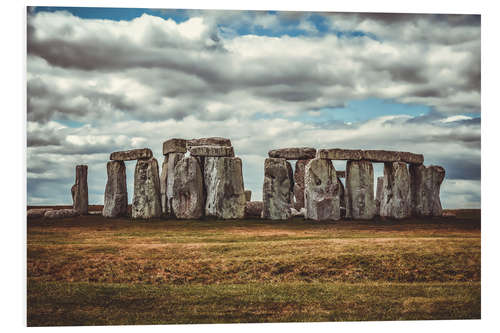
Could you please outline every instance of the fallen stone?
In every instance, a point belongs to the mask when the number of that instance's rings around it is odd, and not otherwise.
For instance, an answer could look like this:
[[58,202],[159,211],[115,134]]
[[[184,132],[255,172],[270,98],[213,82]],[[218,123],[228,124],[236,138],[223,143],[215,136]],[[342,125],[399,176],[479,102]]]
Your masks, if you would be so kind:
[[310,161],[306,166],[305,171],[305,192],[305,218],[319,221],[328,220],[338,220],[341,218],[340,207],[340,199],[339,186],[336,175],[335,169],[331,161],[325,159],[315,158]]
[[128,197],[126,179],[126,167],[124,161],[109,161],[107,164],[107,180],[104,197],[104,204],[102,212],[102,216],[110,218],[127,215]]
[[298,160],[295,165],[294,178],[294,186],[293,191],[294,201],[294,205],[293,205],[296,210],[299,210],[304,207],[304,186],[305,188],[304,182],[305,168],[307,164],[311,160]]
[[248,201],[247,203],[246,201],[245,212],[245,217],[256,217],[261,218],[261,216],[263,209],[263,202],[261,201]]
[[345,170],[337,170],[336,172],[337,178],[344,178],[346,177],[346,173]]
[[91,215],[96,215],[94,216],[102,215],[102,211],[89,211],[88,214]]
[[457,216],[456,213],[450,210],[444,210],[442,214],[443,217],[455,217]]
[[376,215],[376,204],[374,199],[373,166],[371,162],[364,160],[359,161],[348,161],[346,165],[346,189],[345,193],[346,209],[346,218],[371,220]]
[[269,157],[274,158],[284,158],[288,160],[303,160],[315,158],[316,152],[316,148],[304,147],[299,148],[295,147],[293,148],[287,148],[271,150],[268,153]]
[[204,185],[206,189],[205,216],[213,216],[222,219],[239,219],[244,218],[246,202],[242,172],[242,163],[240,158],[236,157],[206,157],[203,175],[204,177]]
[[291,214],[293,182],[293,173],[291,165],[286,159],[280,158],[267,158],[265,161],[264,170],[263,197],[263,206],[262,217],[266,219],[279,220],[286,220],[290,218]]
[[232,146],[230,139],[226,138],[218,137],[211,137],[207,138],[202,138],[187,140],[186,144],[188,147],[201,146],[224,146],[228,147]]
[[163,155],[166,155],[170,153],[185,153],[187,150],[187,140],[183,139],[175,138],[173,138],[168,140],[163,143]]
[[152,151],[148,148],[144,148],[140,149],[136,149],[124,151],[120,151],[111,153],[110,158],[110,160],[126,161],[131,160],[149,159],[153,157],[153,155]]
[[87,175],[88,165],[76,165],[76,176],[75,183],[71,189],[72,196],[73,202],[73,208],[81,214],[88,214],[88,192]]
[[161,200],[159,176],[158,164],[156,158],[152,158],[148,160],[138,160],[136,165],[134,177],[134,193],[132,205],[132,219],[147,219],[160,217],[161,213]]
[[176,165],[174,171],[173,193],[172,204],[172,209],[176,217],[180,219],[199,219],[203,214],[204,209],[203,186],[203,177],[197,158],[190,156],[181,159]]
[[44,217],[44,218],[51,219],[57,219],[62,218],[75,217],[80,215],[79,212],[74,209],[59,209],[55,210],[49,210],[45,212]]
[[189,147],[189,151],[192,156],[213,157],[234,157],[234,151],[233,147],[221,146],[192,146],[194,147]]
[[439,166],[430,166],[426,167],[423,165],[410,164],[411,186],[410,184],[412,216],[441,216],[443,212],[440,199],[440,188],[445,176],[445,169]]
[[424,160],[423,154],[416,154],[408,152],[389,151],[381,150],[354,150],[333,148],[335,149],[319,149],[316,155],[318,158],[334,160],[366,160],[372,162],[401,162],[417,164],[422,164]]
[[251,201],[251,199],[252,191],[250,190],[246,190],[244,191],[245,195],[245,198],[247,202],[250,201]]
[[27,218],[32,219],[38,218],[42,218],[46,212],[50,210],[51,209],[43,208],[36,208],[34,209],[29,209],[27,212]]
[[296,208],[291,208],[291,211],[292,217],[301,217],[299,216],[305,217],[305,213],[306,211],[304,207],[303,206],[300,210],[294,209]]
[[376,200],[375,198],[376,206],[376,214],[379,215],[380,215],[380,203],[382,198],[383,186],[383,181],[384,177],[377,177]]
[[384,163],[384,174],[383,181],[382,198],[380,204],[380,216],[398,219],[409,217],[411,215],[410,194],[410,176],[405,162],[393,162],[391,163]]
[[174,196],[174,192],[173,188],[174,186],[175,168],[178,162],[184,157],[184,153],[168,153],[168,159],[166,168],[166,189],[165,196],[166,194],[165,203],[165,207],[162,202],[162,211],[165,215],[170,216],[174,216],[174,212],[172,206],[172,201]]

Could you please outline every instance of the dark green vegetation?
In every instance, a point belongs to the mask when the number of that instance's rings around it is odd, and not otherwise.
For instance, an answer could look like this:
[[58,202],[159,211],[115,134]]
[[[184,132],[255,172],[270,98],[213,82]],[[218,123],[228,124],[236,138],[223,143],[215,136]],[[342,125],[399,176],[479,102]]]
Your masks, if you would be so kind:
[[189,323],[368,320],[447,319],[480,318],[480,211],[459,211],[456,218],[411,219],[400,221],[344,221],[319,223],[298,218],[287,222],[253,220],[237,221],[180,221],[174,220],[132,221],[125,219],[104,219],[100,215],[58,220],[28,220],[28,326]]

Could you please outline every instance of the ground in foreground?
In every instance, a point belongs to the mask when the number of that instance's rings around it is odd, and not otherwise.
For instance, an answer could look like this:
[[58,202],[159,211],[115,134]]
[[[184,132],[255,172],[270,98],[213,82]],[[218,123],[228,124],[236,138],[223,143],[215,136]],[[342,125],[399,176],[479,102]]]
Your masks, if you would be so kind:
[[206,220],[196,221],[160,220],[135,222],[125,219],[104,219],[100,215],[58,220],[28,220],[28,326],[242,322],[451,319],[480,318],[480,211],[462,211],[454,218],[410,219],[401,221],[345,221],[318,223],[297,218],[286,223],[259,220],[227,221]]

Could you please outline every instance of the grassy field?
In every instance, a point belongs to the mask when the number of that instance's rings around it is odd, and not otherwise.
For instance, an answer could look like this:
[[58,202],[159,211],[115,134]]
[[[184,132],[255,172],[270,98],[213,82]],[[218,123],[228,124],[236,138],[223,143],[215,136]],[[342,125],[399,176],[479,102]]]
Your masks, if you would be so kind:
[[198,221],[105,219],[99,215],[57,220],[29,220],[27,237],[28,326],[136,324],[324,321],[371,320],[458,319],[480,318],[480,269],[481,263],[480,210],[458,211],[456,218],[322,222],[306,221],[300,218],[285,222],[255,220],[235,221],[202,220]]

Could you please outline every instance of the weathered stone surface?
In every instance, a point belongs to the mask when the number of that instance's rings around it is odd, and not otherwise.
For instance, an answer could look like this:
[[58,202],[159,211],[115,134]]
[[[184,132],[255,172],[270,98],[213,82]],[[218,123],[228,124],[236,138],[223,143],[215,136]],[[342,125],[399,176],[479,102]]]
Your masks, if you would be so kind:
[[299,210],[304,207],[304,186],[305,188],[304,182],[305,168],[310,159],[306,160],[298,160],[295,165],[294,178],[294,186],[293,191],[294,201],[294,205],[293,205],[296,210]]
[[409,169],[411,178],[411,183],[410,187],[412,215],[417,216],[441,216],[443,211],[440,200],[440,188],[445,176],[445,169],[439,166],[430,166],[426,167],[422,165],[411,164]]
[[71,189],[72,196],[73,202],[73,208],[81,214],[88,214],[88,190],[87,177],[88,165],[76,165],[76,176],[75,183]]
[[334,166],[330,160],[315,158],[310,161],[306,166],[305,171],[305,209],[306,211],[305,218],[319,221],[328,220],[337,220],[341,218],[340,209],[340,202],[339,187]]
[[315,158],[316,152],[316,148],[304,147],[294,147],[292,148],[287,148],[271,150],[268,153],[269,157],[276,158],[284,158],[288,160],[302,160]]
[[159,177],[160,181],[160,185],[161,205],[162,215],[167,215],[168,213],[167,187],[168,171],[168,153],[164,155],[164,159],[162,164],[160,176]]
[[[162,201],[162,210],[163,214],[170,216],[174,216],[172,205],[172,201],[174,196],[174,186],[175,168],[178,162],[184,157],[184,153],[170,153],[167,157],[166,176],[165,174],[166,179],[165,206],[164,206]],[[163,195],[162,198],[163,201]]]
[[128,199],[126,179],[126,167],[124,161],[109,161],[107,164],[107,180],[104,197],[104,204],[102,214],[105,217],[111,217],[126,216],[127,214]]
[[345,170],[336,170],[337,179],[338,178],[344,178],[346,177],[346,173]]
[[211,137],[207,138],[202,138],[187,140],[186,144],[188,147],[199,146],[224,146],[228,147],[232,146],[230,139],[226,138],[218,137]]
[[35,208],[33,209],[29,209],[27,212],[27,218],[32,219],[38,218],[42,218],[46,212],[50,210],[51,209],[45,208]]
[[221,146],[192,146],[194,147],[189,147],[190,154],[193,156],[214,157],[234,157],[234,151],[233,147]]
[[45,212],[44,217],[44,218],[51,219],[65,218],[79,216],[80,214],[79,212],[74,209],[58,209],[56,210],[49,210]]
[[346,209],[345,190],[344,185],[339,177],[337,177],[337,181],[339,186],[339,190],[340,206],[340,212],[341,218],[344,218],[346,215]]
[[373,166],[371,162],[364,160],[359,161],[348,161],[346,165],[346,192],[345,196],[346,206],[346,217],[354,219],[372,219],[376,213],[376,206],[374,198],[373,170]]
[[185,153],[187,150],[187,140],[183,139],[175,138],[173,138],[168,140],[163,143],[163,155],[166,155],[170,153]]
[[153,157],[153,155],[152,151],[148,148],[144,148],[140,149],[136,149],[124,151],[120,151],[111,153],[110,158],[110,160],[126,161],[130,160],[149,159]]
[[300,210],[294,209],[296,208],[291,208],[291,211],[292,217],[298,217],[300,216],[305,217],[305,215],[306,211],[304,207],[300,208]]
[[402,162],[384,163],[384,171],[382,197],[380,204],[380,217],[388,217],[398,219],[409,217],[411,213],[410,200],[410,177],[406,163]]
[[247,203],[246,201],[245,212],[245,217],[256,217],[260,218],[263,210],[263,202],[261,201],[248,201]]
[[262,217],[266,219],[279,220],[285,220],[290,218],[291,214],[293,182],[293,173],[291,165],[286,159],[278,158],[267,158],[265,161],[264,171],[265,175],[263,187],[263,206]]
[[161,215],[161,200],[159,174],[159,170],[157,161],[154,157],[148,160],[138,160],[136,165],[134,177],[134,193],[132,205],[132,218],[137,219],[148,219],[158,217]]
[[316,155],[318,158],[335,160],[365,160],[373,162],[401,162],[418,164],[422,164],[424,160],[423,154],[416,154],[408,152],[389,151],[381,150],[354,150],[333,148],[335,149],[319,149]]
[[363,154],[362,150],[352,150],[335,148],[333,149],[318,149],[316,156],[317,158],[335,160],[359,160],[363,159]]
[[375,200],[376,204],[376,214],[379,215],[380,215],[380,203],[382,199],[383,185],[384,176],[377,178],[376,198]]
[[242,171],[242,162],[240,158],[236,157],[206,157],[203,175],[204,177],[204,185],[206,189],[205,216],[213,216],[222,219],[237,219],[244,218],[246,202]]
[[245,190],[244,193],[245,193],[245,197],[246,201],[251,201],[252,191],[250,190]]
[[204,208],[203,201],[203,178],[201,169],[197,159],[191,156],[181,158],[175,166],[174,172],[172,209],[176,217],[180,219],[199,219],[203,214]]

